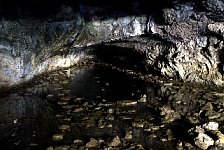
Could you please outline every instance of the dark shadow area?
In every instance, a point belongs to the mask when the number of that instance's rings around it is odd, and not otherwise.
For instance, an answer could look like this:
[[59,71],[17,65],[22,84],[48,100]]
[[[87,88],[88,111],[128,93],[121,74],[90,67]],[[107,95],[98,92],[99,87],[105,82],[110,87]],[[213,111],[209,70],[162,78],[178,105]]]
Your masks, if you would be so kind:
[[44,101],[38,97],[32,96],[26,96],[22,94],[14,93],[6,96],[1,95],[0,102],[0,141],[1,149],[7,150],[20,149],[27,149],[31,143],[36,144],[32,149],[44,149],[49,142],[47,142],[51,139],[51,135],[54,131],[56,127],[55,124],[55,116],[50,104],[48,102]]
[[132,48],[121,47],[112,45],[98,45],[93,52],[96,56],[96,59],[105,63],[109,63],[113,65],[114,66],[119,67],[123,69],[128,69],[136,71],[136,72],[149,73],[156,75],[159,75],[159,72],[148,66],[146,66],[147,64],[146,59],[147,61],[146,55],[144,52],[140,52]]
[[218,53],[220,62],[217,67],[218,67],[218,71],[223,75],[224,75],[224,48],[223,48],[219,50]]
[[[125,0],[121,2],[117,0],[107,0],[109,1],[97,0],[92,1],[88,0],[36,0],[32,1],[28,0],[21,0],[19,1],[10,0],[6,1],[0,1],[0,18],[4,17],[12,19],[25,18],[41,19],[45,19],[54,18],[63,6],[67,6],[71,7],[73,12],[68,13],[80,13],[84,17],[86,21],[94,19],[101,19],[99,20],[114,18],[129,16],[136,15],[149,14],[153,16],[156,16],[156,20],[161,22],[162,13],[162,9],[166,7],[173,7],[174,4],[181,3],[179,4],[189,2],[186,0],[159,0],[155,1],[141,0]],[[66,14],[69,10],[67,9],[62,10]]]
[[96,66],[96,67],[77,70],[76,79],[71,82],[69,86],[71,90],[71,94],[78,97],[85,97],[85,99],[93,101],[97,101],[103,99],[107,100],[108,101],[115,102],[118,100],[133,99],[137,99],[142,95],[136,91],[144,89],[145,84],[144,82],[126,75],[122,72],[121,72],[104,67]]

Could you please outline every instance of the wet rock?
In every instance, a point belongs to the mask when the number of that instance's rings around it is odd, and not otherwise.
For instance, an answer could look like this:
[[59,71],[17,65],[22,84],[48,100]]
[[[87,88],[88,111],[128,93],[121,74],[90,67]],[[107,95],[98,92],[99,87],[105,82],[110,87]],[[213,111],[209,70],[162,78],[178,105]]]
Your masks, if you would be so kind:
[[54,148],[54,150],[69,150],[70,146],[66,145],[62,146],[59,146]]
[[116,136],[109,145],[110,146],[114,147],[118,147],[121,146],[121,141],[119,137],[117,136]]
[[137,101],[127,100],[124,100],[116,102],[119,104],[117,105],[126,106],[133,106],[137,105]]
[[133,136],[132,135],[132,131],[126,131],[125,138],[127,140],[132,140]]
[[66,101],[60,101],[59,100],[58,105],[67,105],[69,103]]
[[214,145],[214,140],[210,137],[207,135],[203,133],[199,133],[197,137],[194,139],[195,145],[202,149],[206,149],[205,150],[209,148],[207,147]]
[[29,146],[34,147],[38,146],[38,144],[36,143],[30,143]]
[[183,150],[184,149],[183,144],[181,141],[178,141],[176,149],[179,150]]
[[72,111],[75,113],[82,112],[84,110],[81,106],[80,108],[77,108]]
[[114,113],[114,109],[113,108],[109,108],[107,111],[108,114],[113,114]]
[[45,150],[54,150],[53,146],[49,147]]
[[84,141],[83,143],[83,140],[77,139],[72,142],[76,145],[83,145]]
[[98,140],[97,140],[93,138],[91,138],[89,142],[86,144],[86,148],[90,149],[88,148],[92,149],[90,148],[94,148],[98,147],[99,143]]
[[176,120],[180,119],[180,114],[177,112],[176,112],[169,107],[168,106],[164,106],[160,108],[160,112],[161,110],[160,114],[163,118],[162,117],[162,122],[165,123],[170,123]]
[[63,135],[59,134],[55,134],[52,136],[52,140],[55,141],[59,141],[63,140]]
[[70,125],[62,125],[58,128],[61,130],[70,130]]
[[138,101],[140,103],[145,103],[147,101],[147,97],[145,93]]
[[132,122],[132,126],[138,128],[143,128],[145,124],[144,122]]

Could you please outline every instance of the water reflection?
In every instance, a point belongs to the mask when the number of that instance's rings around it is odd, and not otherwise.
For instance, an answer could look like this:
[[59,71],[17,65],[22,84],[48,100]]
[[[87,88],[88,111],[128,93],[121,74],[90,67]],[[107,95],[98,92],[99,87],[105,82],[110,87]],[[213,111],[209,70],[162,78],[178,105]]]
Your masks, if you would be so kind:
[[10,149],[24,149],[30,146],[36,147],[37,149],[42,147],[50,140],[52,132],[54,132],[55,121],[54,116],[53,110],[51,108],[50,104],[45,101],[44,100],[34,96],[24,96],[17,94],[11,94],[6,96],[1,96],[0,101],[0,143],[1,147],[5,150]]
[[104,99],[108,101],[116,101],[124,99],[136,99],[140,97],[141,93],[144,88],[145,84],[144,82],[126,75],[124,73],[104,67],[100,66],[96,66],[87,69],[85,68],[76,71],[76,78],[69,84],[69,88],[71,88],[71,94],[78,97],[84,97],[90,100],[92,100],[99,96],[100,96],[100,99]]

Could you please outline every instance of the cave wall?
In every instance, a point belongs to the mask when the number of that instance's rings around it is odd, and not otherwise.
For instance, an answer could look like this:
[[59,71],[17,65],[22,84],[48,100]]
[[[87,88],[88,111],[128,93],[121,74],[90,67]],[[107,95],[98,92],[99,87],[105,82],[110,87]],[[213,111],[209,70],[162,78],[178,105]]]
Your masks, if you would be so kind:
[[88,55],[86,51],[89,47],[100,44],[109,45],[127,48],[146,55],[145,67],[150,72],[151,69],[164,76],[170,77],[192,82],[223,84],[224,62],[223,56],[224,50],[223,40],[224,32],[224,19],[223,15],[224,3],[222,0],[206,0],[198,2],[183,0],[158,0],[157,3],[151,3],[145,0],[125,0],[124,4],[117,1],[109,1],[105,2],[100,0],[92,1],[84,0],[74,1],[64,0],[66,1],[38,0],[32,2],[24,0],[15,3],[9,1],[6,3],[1,2],[0,9],[0,85],[14,85],[30,79],[35,75],[62,67],[67,67],[73,65],[79,61],[92,56]]

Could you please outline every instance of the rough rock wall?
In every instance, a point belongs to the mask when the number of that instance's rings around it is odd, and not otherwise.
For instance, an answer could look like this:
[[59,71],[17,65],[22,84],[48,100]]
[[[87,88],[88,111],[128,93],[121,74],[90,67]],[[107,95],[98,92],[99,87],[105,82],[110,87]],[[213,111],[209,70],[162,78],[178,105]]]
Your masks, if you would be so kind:
[[[26,3],[19,4],[9,9],[0,6],[0,58],[0,85],[13,85],[27,80],[40,73],[61,67],[67,67],[89,56],[85,54],[85,50],[88,46],[106,43],[115,45],[119,47],[130,47],[138,52],[144,53],[146,57],[145,65],[150,69],[154,70],[165,76],[193,82],[214,83],[219,85],[223,84],[224,62],[223,54],[224,52],[224,47],[223,43],[224,39],[224,19],[223,15],[224,3],[222,0],[205,0],[201,2],[188,1],[184,0],[159,0],[157,4],[150,3],[145,0],[132,0],[126,2],[126,5],[122,5],[118,2],[104,2],[96,1],[92,2],[84,1],[73,3],[64,2],[60,1],[51,9],[55,10],[46,15],[40,12],[41,9],[37,9],[38,11],[32,12],[29,6],[23,7]],[[44,1],[38,0],[35,2],[41,5],[44,2],[50,4],[55,3],[49,0]],[[37,15],[39,10],[41,15]],[[12,8],[15,11],[11,13]],[[47,7],[43,10],[47,11]]]

